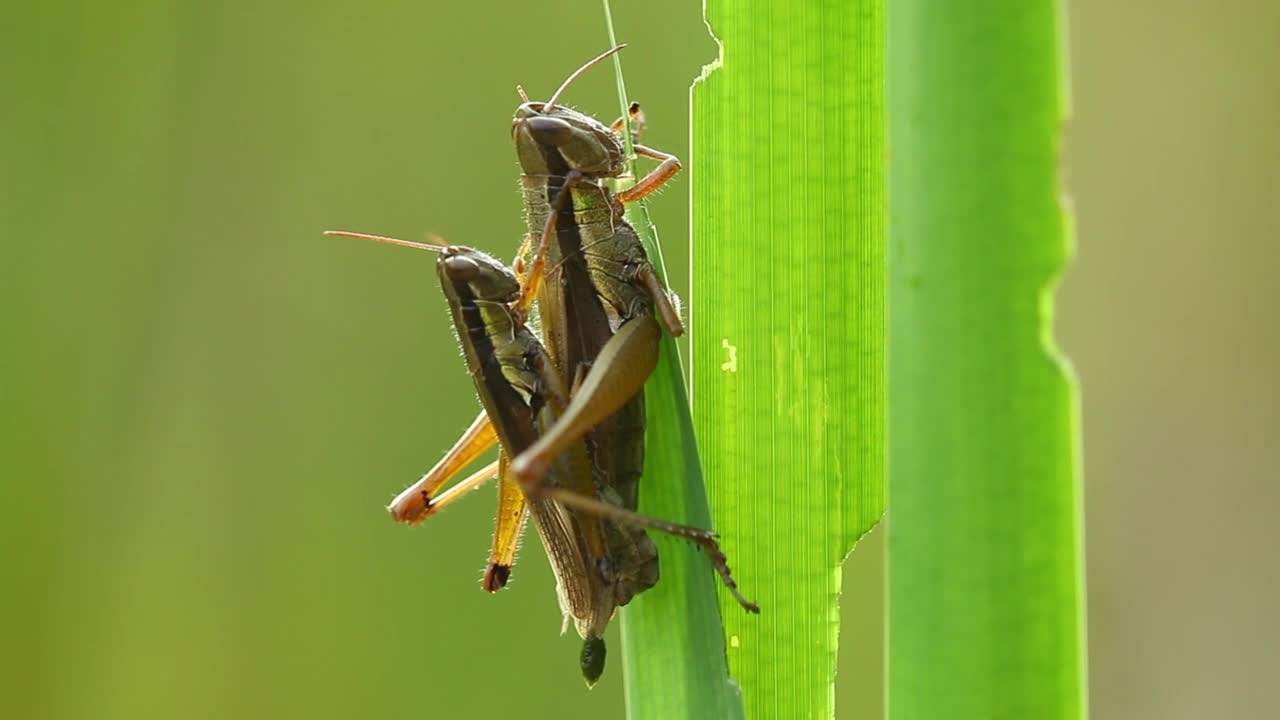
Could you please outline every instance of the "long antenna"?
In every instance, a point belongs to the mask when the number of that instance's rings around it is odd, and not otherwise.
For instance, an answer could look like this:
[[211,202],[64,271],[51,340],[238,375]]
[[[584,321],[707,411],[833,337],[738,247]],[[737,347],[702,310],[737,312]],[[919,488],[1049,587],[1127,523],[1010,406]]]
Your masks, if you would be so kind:
[[336,236],[367,240],[408,247],[416,249],[426,250],[436,252],[441,252],[445,250],[445,246],[433,244],[416,242],[383,236],[346,231],[339,231],[329,230],[322,234],[329,236]]
[[560,95],[566,90],[569,85],[587,70],[617,52],[626,47],[625,42],[609,50],[589,61],[569,76],[556,91],[548,102],[543,107],[542,112],[549,112],[555,105]]

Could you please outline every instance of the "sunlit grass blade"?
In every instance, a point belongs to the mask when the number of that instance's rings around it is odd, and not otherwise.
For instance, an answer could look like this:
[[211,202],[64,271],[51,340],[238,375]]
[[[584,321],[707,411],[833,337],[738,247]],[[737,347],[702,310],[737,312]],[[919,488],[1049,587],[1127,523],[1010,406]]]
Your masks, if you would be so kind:
[[1012,718],[1075,719],[1085,715],[1078,429],[1075,384],[1052,342],[1052,293],[1069,251],[1059,169],[1060,135],[1065,116],[1061,10],[1053,0],[1007,0],[962,5],[907,0],[892,4],[889,19],[891,178],[890,466],[891,470],[889,702],[891,718]]
[[[621,625],[627,716],[633,720],[651,719],[671,720],[743,717],[741,699],[726,670],[724,639],[716,593],[717,580],[702,553],[692,545],[658,533],[651,533],[660,550],[661,582],[623,608]],[[712,525],[679,353],[673,337],[662,335],[658,366],[646,385],[646,457],[639,510],[647,514],[708,528]],[[665,281],[665,270],[655,228],[642,202],[629,206],[627,217],[645,242],[646,251]],[[619,55],[613,57],[623,118],[627,116],[628,101]],[[611,47],[618,45],[607,0],[604,6]],[[630,123],[624,138],[631,155]]]
[[[884,224],[883,3],[869,0],[793,3],[707,0],[707,22],[723,48],[720,61],[693,90],[694,125],[692,167],[694,224],[691,311],[694,418],[717,527],[742,588],[763,608],[760,616],[745,615],[725,592],[720,594],[731,672],[743,689],[746,714],[754,718],[831,717],[841,592],[867,592],[866,588],[841,588],[841,564],[857,539],[875,524],[884,510]],[[879,640],[845,636],[846,643]]]

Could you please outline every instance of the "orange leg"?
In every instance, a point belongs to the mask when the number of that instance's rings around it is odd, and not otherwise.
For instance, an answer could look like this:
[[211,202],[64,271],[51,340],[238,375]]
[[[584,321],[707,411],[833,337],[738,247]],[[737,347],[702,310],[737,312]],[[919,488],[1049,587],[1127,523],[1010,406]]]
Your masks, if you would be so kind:
[[528,270],[528,274],[522,280],[523,284],[520,296],[512,307],[523,317],[527,317],[528,311],[536,298],[545,274],[545,263],[558,216],[571,194],[568,190],[585,176],[579,171],[573,170],[566,175],[561,189],[552,201],[537,250]]
[[474,490],[498,474],[498,467],[499,463],[495,461],[484,467],[470,476],[455,484],[439,495],[428,499],[425,507],[416,521],[421,521],[455,502],[461,497]]
[[638,155],[660,160],[660,165],[631,187],[616,194],[618,200],[625,204],[637,201],[650,194],[663,185],[681,170],[682,166],[678,158],[643,145],[636,144],[632,146]]
[[420,522],[432,513],[432,506],[440,503],[435,496],[440,487],[497,442],[497,435],[486,414],[482,412],[457,442],[435,466],[418,481],[398,495],[389,506],[388,510],[396,521],[414,524]]
[[[642,133],[645,127],[645,116],[638,102],[632,102],[628,109],[628,115],[631,121],[633,139],[633,143],[637,140]],[[626,126],[626,117],[620,117],[610,125],[610,130],[617,134],[621,134]]]
[[483,586],[486,591],[495,593],[507,584],[528,514],[526,498],[518,483],[511,478],[505,453],[501,453],[498,466],[499,484],[499,500],[490,560],[484,575]]

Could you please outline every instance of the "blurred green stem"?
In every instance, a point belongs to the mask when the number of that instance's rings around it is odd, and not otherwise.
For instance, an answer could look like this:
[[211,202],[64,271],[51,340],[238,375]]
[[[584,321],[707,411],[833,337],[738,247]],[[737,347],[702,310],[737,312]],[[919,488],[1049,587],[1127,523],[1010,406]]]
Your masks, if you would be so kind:
[[1076,386],[1052,342],[1052,293],[1070,250],[1059,181],[1060,134],[1066,115],[1062,59],[1063,13],[1055,0],[991,0],[971,5],[904,0],[893,4],[889,19],[892,175],[890,458],[893,518],[890,536],[890,713],[892,718],[1033,718],[1075,720],[1085,715],[1079,453]]

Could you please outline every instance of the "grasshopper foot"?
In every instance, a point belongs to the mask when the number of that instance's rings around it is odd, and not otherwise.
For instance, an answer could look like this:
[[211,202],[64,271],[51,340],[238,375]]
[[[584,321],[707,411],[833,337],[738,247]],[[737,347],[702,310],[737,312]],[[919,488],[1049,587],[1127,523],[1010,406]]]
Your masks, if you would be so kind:
[[496,593],[507,585],[510,576],[511,566],[509,565],[494,563],[490,563],[486,569],[482,583],[484,589],[491,594]]

